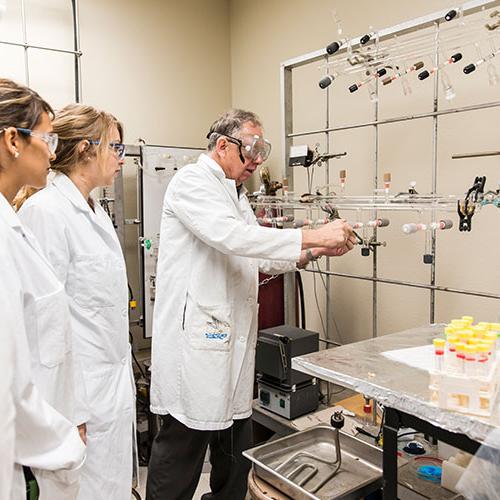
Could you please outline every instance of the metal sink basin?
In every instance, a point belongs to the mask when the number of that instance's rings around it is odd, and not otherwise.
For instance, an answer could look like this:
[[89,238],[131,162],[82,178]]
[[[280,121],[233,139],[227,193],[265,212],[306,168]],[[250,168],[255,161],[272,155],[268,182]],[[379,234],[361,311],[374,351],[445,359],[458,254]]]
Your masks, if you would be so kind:
[[[345,499],[359,499],[382,487],[382,450],[347,434],[340,432],[340,439],[342,454],[342,460],[339,472],[314,493],[315,488],[334,471],[336,454],[335,443],[335,430],[328,426],[317,426],[243,452],[243,455],[252,461],[256,475],[295,500],[312,499],[318,500]],[[305,481],[302,487],[298,484]],[[295,459],[289,460],[295,454]]]

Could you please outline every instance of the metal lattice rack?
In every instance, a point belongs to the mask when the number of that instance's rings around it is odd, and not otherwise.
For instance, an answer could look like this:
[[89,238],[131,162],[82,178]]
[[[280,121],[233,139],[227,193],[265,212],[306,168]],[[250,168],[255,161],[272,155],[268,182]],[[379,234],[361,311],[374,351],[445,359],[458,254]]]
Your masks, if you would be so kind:
[[26,0],[20,0],[21,10],[22,25],[23,43],[6,40],[0,40],[0,45],[19,47],[24,48],[24,60],[25,84],[30,87],[29,54],[30,50],[35,50],[68,54],[74,55],[74,76],[75,86],[74,88],[75,102],[80,103],[82,98],[81,71],[81,59],[82,53],[80,49],[79,22],[79,15],[78,0],[71,0],[73,31],[73,50],[70,50],[58,47],[44,46],[32,44],[28,42],[26,7]]
[[[336,132],[365,128],[374,129],[374,147],[372,175],[374,194],[378,189],[379,143],[379,128],[385,125],[427,118],[432,118],[432,162],[431,195],[437,198],[438,132],[438,118],[442,116],[499,107],[500,101],[486,102],[473,105],[439,110],[438,100],[439,86],[438,71],[430,75],[433,79],[433,111],[416,114],[410,114],[380,119],[378,99],[379,79],[374,79],[376,96],[371,105],[373,109],[373,120],[336,126],[331,126],[329,109],[332,99],[328,85],[325,91],[326,120],[324,128],[298,131],[294,129],[293,112],[293,70],[320,62],[328,75],[333,73],[335,68],[344,74],[356,74],[356,69],[350,68],[346,61],[353,47],[361,47],[363,35],[343,42],[333,56],[323,49],[288,60],[281,64],[281,95],[282,149],[285,160],[282,178],[287,178],[290,191],[294,190],[294,167],[289,167],[290,151],[294,138],[315,135],[323,135],[327,141],[325,155],[329,153],[330,135]],[[424,29],[431,31],[431,40],[417,57],[430,57],[426,52],[433,47],[432,62],[435,68],[439,67],[443,57],[440,34],[445,29],[451,33],[449,47],[471,44],[466,38],[473,32],[477,33],[478,23],[470,16],[498,6],[500,1],[471,0],[456,9],[462,22],[470,27],[470,31],[455,29],[454,35],[444,20],[450,9],[444,10],[371,33],[376,39],[375,51],[383,50],[384,42],[390,47],[386,50],[386,59],[394,58],[401,51],[399,47],[394,48],[394,40],[401,36],[409,36],[411,41],[407,43],[408,53],[417,56],[414,50],[415,42]],[[372,336],[377,337],[377,283],[383,283],[429,290],[429,321],[434,324],[436,291],[448,292],[500,300],[500,295],[487,292],[454,288],[436,284],[436,234],[433,230],[431,244],[432,260],[429,284],[383,278],[378,276],[377,249],[372,252],[372,276],[365,276],[331,271],[329,258],[325,270],[313,269],[308,272],[324,274],[326,279],[326,331],[327,339],[331,328],[330,280],[334,277],[368,281],[372,283]],[[295,290],[294,275],[285,277],[285,321],[292,325],[295,320]],[[374,218],[380,209],[387,208],[387,203],[368,196],[363,199],[365,209],[372,208]],[[443,201],[440,209],[451,210],[452,206],[456,208],[456,198]],[[298,208],[299,201],[281,200],[282,208]],[[353,202],[351,209],[359,208],[363,203],[358,199]],[[337,200],[345,209],[349,207],[348,199]],[[329,161],[326,170],[326,184],[330,184]],[[367,68],[370,72],[378,67],[376,63]],[[372,232],[376,239],[377,231],[376,226]]]

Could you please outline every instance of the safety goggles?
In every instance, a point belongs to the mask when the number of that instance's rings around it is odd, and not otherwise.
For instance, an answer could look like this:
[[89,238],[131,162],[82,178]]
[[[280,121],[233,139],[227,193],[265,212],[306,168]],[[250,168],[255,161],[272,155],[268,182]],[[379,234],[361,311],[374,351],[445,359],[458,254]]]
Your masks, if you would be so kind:
[[51,154],[54,154],[57,148],[58,142],[58,134],[53,132],[49,133],[42,133],[36,132],[26,128],[16,127],[16,129],[21,135],[36,137],[40,139],[47,144],[49,150]]
[[[115,154],[119,160],[120,160],[124,159],[126,150],[125,144],[113,142],[109,144],[109,147],[112,148]],[[95,145],[100,145],[100,140],[88,140],[89,143]]]
[[[264,162],[269,158],[271,150],[271,143],[265,139],[257,135],[252,136],[248,136],[243,140],[224,134],[213,132],[228,139],[228,141],[238,145],[242,154],[248,159],[255,161],[259,158]],[[211,134],[207,137],[210,138]]]

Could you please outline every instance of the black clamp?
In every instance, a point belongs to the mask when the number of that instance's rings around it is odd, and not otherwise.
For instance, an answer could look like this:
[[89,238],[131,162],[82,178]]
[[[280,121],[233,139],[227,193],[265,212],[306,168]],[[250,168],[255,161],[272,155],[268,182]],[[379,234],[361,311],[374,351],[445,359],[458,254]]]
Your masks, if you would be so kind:
[[472,186],[468,191],[463,201],[459,200],[457,203],[457,210],[459,217],[459,230],[462,232],[470,232],[471,230],[472,218],[475,212],[476,203],[482,199],[486,180],[485,176],[480,177],[476,177]]

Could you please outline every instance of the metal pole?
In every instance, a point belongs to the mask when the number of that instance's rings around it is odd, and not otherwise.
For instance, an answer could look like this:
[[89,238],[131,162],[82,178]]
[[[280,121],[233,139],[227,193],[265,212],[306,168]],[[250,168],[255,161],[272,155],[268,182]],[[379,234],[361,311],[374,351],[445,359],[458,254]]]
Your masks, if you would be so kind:
[[79,17],[78,0],[72,0],[73,29],[74,41],[74,49],[75,53],[74,60],[75,88],[75,102],[77,103],[81,102],[82,96],[81,69],[81,54],[80,47],[79,24]]
[[25,81],[28,88],[30,84],[28,52],[27,34],[26,11],[25,0],[21,0],[21,8],[22,22],[23,38],[24,54],[25,76]]
[[53,52],[68,54],[77,54],[77,52],[73,50],[62,49],[58,48],[52,48],[50,47],[25,43],[6,41],[0,40],[0,45],[5,45],[9,46],[22,47],[26,49],[37,49],[37,50]]
[[500,300],[500,294],[496,294],[471,290],[458,289],[456,288],[412,282],[377,277],[358,275],[329,271],[319,271],[310,269],[306,269],[305,272],[328,274],[339,277],[357,279],[367,281],[374,281],[381,283],[404,286],[423,289],[467,295]]
[[[326,330],[325,335],[326,339],[330,339],[331,325],[331,316],[333,312],[331,305],[330,294],[330,277],[328,274],[325,281],[326,283],[326,325]],[[325,94],[326,104],[325,129],[328,129],[330,125],[329,115],[330,109],[330,87],[327,87]],[[329,187],[330,181],[330,159],[328,159],[326,163],[325,174],[325,184]],[[325,151],[327,155],[330,151],[330,132],[325,132],[326,142],[326,146]],[[330,271],[331,267],[330,257],[326,257],[326,267],[327,271]],[[328,63],[329,58],[327,55],[326,62]],[[328,383],[328,393],[330,386]],[[326,73],[328,73],[328,69],[327,67]]]
[[[434,195],[437,191],[438,147],[438,117],[436,114],[433,118],[432,161],[432,172],[431,177],[432,181],[431,192]],[[431,233],[431,253],[432,257],[430,282],[431,286],[435,286],[436,282],[436,232],[434,229]],[[433,111],[437,113],[439,106],[439,78],[440,72],[435,72],[434,77]],[[439,42],[440,30],[440,24],[438,20],[436,23],[435,48],[435,59],[434,61],[435,67],[439,67],[440,59],[440,46]],[[430,289],[430,322],[432,325],[435,321],[435,301],[436,297],[434,289]],[[434,210],[432,213],[434,218]]]
[[[289,156],[292,139],[289,135],[293,129],[292,70],[282,65],[280,74],[281,80],[281,117],[283,134],[282,145],[282,152],[284,160],[284,164],[282,169],[283,177],[288,179],[288,188],[293,191],[293,170],[289,166]],[[295,295],[296,285],[294,272],[289,272],[284,275],[284,316],[285,324],[290,325],[295,325],[296,319],[296,308]]]
[[[378,289],[376,279],[378,275],[378,247],[374,246],[373,248],[372,263],[372,275],[374,279],[372,283],[372,338],[376,338],[378,335]],[[373,183],[374,181],[374,194],[378,186],[379,151],[379,128],[377,124],[374,125],[375,139],[374,164],[375,166]],[[378,98],[378,79],[376,79],[376,85],[375,89],[376,93],[376,100],[374,106],[375,123],[378,122],[379,113]],[[373,235],[376,242],[378,233],[376,226],[373,230]],[[378,217],[376,208],[374,211],[374,220]],[[376,404],[374,400],[374,406],[376,412]]]
[[391,118],[376,121],[366,122],[358,124],[348,125],[328,128],[328,130],[321,129],[295,133],[291,133],[287,136],[290,138],[321,134],[327,132],[332,132],[356,129],[378,125],[390,124],[413,120],[433,117],[465,112],[488,109],[496,107],[500,107],[500,101],[494,101],[492,102],[443,110],[424,113]]

